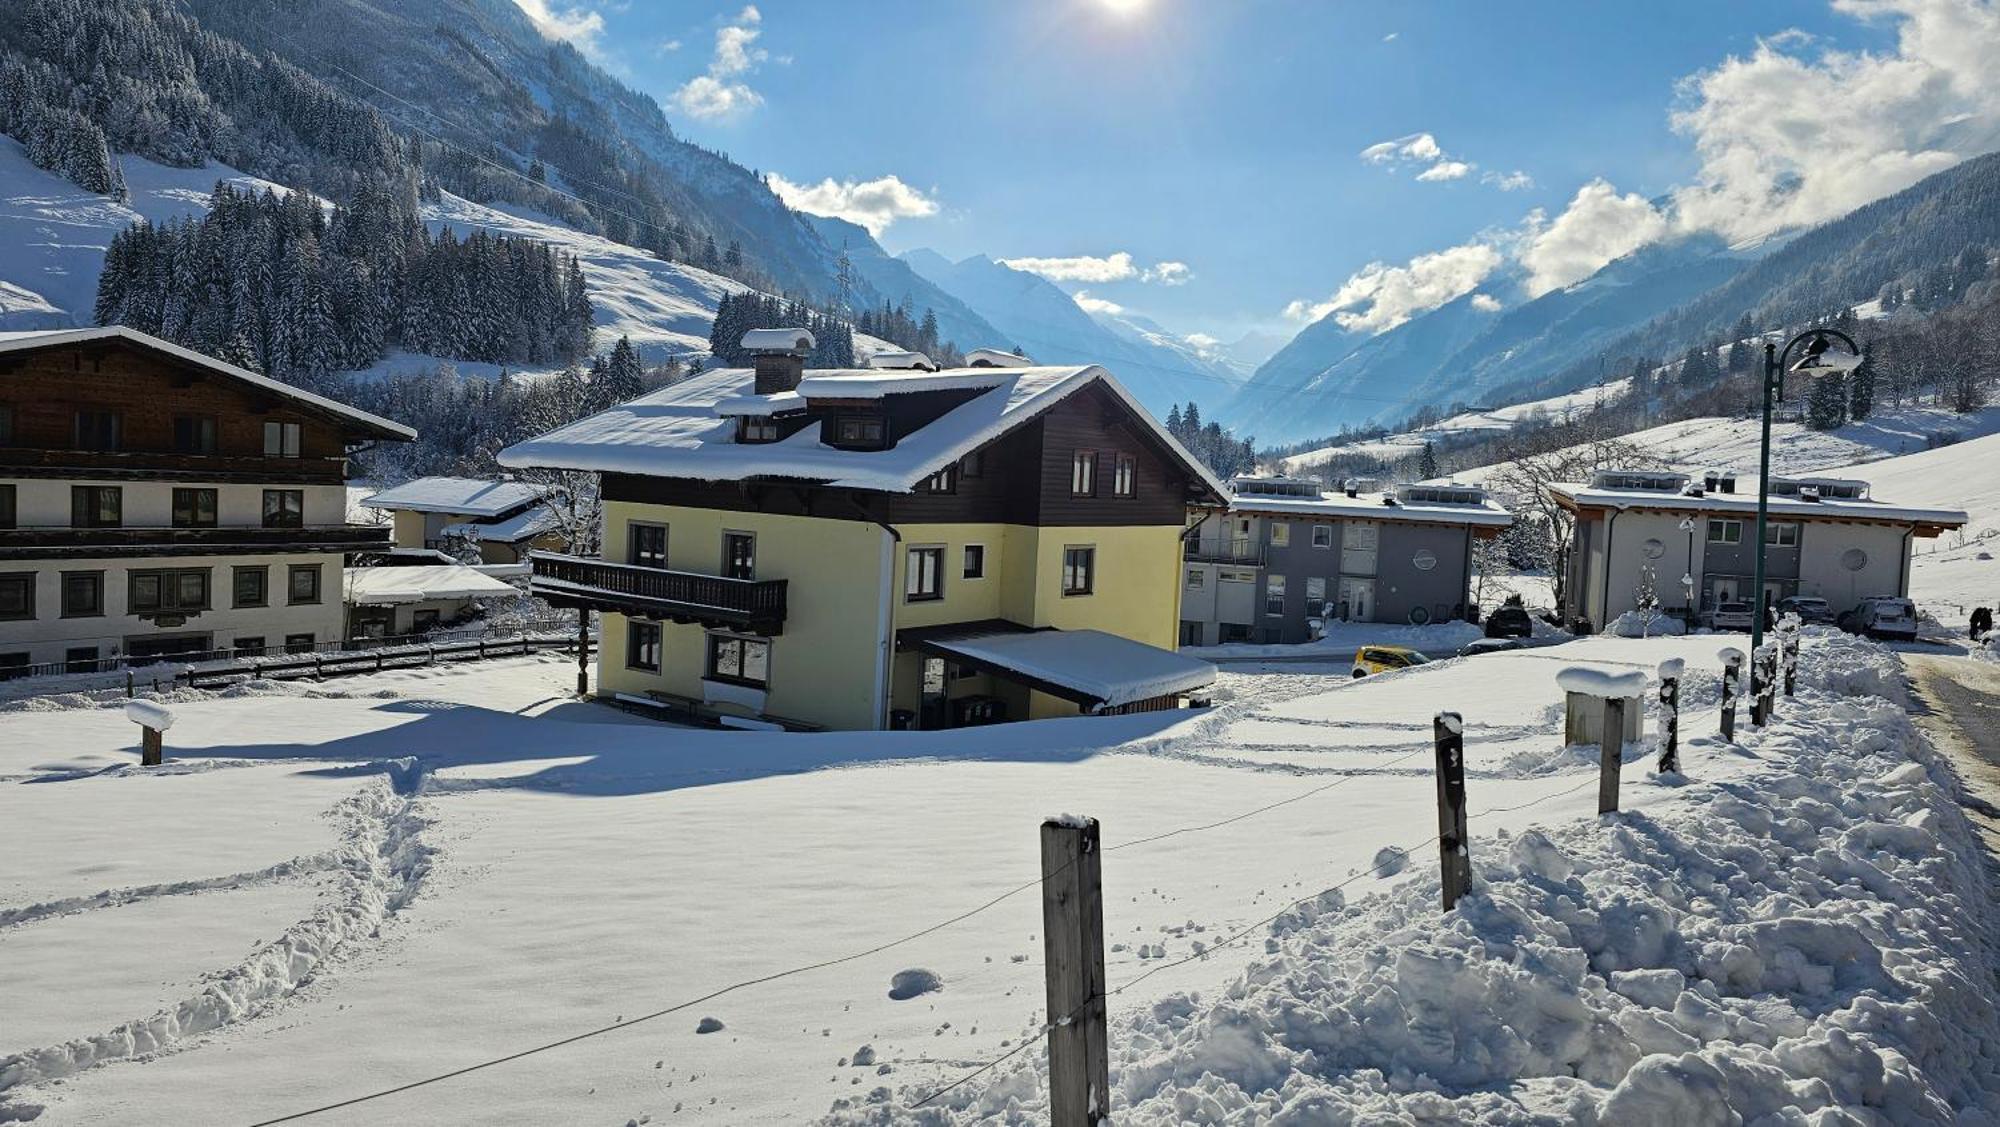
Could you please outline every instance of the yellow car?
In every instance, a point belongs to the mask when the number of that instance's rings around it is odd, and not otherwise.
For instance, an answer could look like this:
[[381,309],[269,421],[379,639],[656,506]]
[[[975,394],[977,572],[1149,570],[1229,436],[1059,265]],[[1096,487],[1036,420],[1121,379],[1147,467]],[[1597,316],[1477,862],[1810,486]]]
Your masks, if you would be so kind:
[[1357,650],[1352,669],[1352,677],[1359,679],[1372,673],[1385,672],[1412,667],[1427,663],[1431,660],[1424,654],[1412,648],[1396,646],[1367,646]]

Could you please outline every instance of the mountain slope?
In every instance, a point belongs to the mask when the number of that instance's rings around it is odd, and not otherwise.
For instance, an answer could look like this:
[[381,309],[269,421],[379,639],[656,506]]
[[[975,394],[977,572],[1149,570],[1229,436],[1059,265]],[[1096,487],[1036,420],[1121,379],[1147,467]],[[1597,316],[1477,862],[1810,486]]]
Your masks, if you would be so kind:
[[[958,297],[946,291],[903,259],[888,255],[861,226],[836,217],[805,216],[826,243],[847,254],[857,279],[871,289],[878,299],[902,306],[906,301],[918,317],[926,307],[936,314],[943,340],[955,343],[962,352],[981,347],[1011,347],[1011,341],[1003,345],[1006,336]],[[850,298],[851,306],[864,303]]]
[[[1153,411],[1163,416],[1174,404],[1190,401],[1213,404],[1228,394],[1237,382],[1227,368],[1156,340],[1134,322],[1108,328],[1078,306],[1071,296],[1041,276],[1016,270],[979,254],[954,263],[926,249],[902,255],[904,262],[979,313],[998,330],[1006,348],[1017,346],[1041,363],[1097,363],[1105,365]],[[1151,332],[1170,337],[1154,325]]]

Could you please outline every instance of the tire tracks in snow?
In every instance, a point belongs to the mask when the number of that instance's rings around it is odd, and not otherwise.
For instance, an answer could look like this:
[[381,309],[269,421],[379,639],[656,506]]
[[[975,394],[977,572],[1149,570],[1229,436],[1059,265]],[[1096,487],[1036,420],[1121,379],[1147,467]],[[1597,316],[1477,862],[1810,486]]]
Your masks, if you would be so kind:
[[[413,759],[384,763],[389,778],[373,780],[326,812],[342,824],[342,844],[328,853],[290,860],[246,876],[258,881],[331,872],[339,883],[339,895],[234,966],[211,974],[199,992],[148,1017],[128,1021],[104,1033],[0,1057],[0,1123],[40,1113],[37,1105],[7,1100],[16,1089],[72,1076],[98,1065],[170,1051],[189,1039],[257,1016],[297,991],[355,945],[372,938],[420,892],[436,850],[422,839],[434,820],[421,805],[422,772]],[[247,874],[123,890],[22,908],[12,924],[166,895],[229,887]]]

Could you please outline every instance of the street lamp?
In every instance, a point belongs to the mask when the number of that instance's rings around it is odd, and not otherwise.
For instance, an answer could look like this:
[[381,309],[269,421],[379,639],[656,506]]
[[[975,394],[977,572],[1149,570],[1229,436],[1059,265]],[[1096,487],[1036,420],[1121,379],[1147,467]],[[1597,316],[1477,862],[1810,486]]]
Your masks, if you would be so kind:
[[[1861,350],[1849,336],[1835,329],[1813,329],[1797,334],[1780,349],[1774,342],[1766,342],[1763,379],[1762,422],[1758,507],[1757,511],[1752,636],[1753,659],[1763,640],[1766,606],[1764,587],[1766,568],[1766,531],[1768,512],[1772,414],[1774,401],[1783,398],[1785,366],[1795,348],[1804,345],[1801,358],[1789,371],[1809,376],[1851,371],[1862,363]],[[1836,339],[1849,351],[1846,355],[1829,351]]]

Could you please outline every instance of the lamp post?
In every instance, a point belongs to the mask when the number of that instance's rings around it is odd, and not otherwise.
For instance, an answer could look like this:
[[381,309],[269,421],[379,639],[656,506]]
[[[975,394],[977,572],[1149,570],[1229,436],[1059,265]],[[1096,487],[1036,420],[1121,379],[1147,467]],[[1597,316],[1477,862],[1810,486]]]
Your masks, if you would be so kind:
[[[1763,641],[1765,616],[1766,532],[1768,513],[1772,415],[1774,402],[1783,396],[1785,365],[1795,348],[1804,345],[1802,356],[1789,370],[1804,375],[1816,375],[1850,371],[1861,363],[1861,350],[1849,336],[1835,329],[1813,329],[1797,334],[1780,349],[1774,342],[1766,342],[1763,384],[1759,487],[1756,527],[1755,569],[1753,592],[1752,650],[1753,660]],[[1830,353],[1831,344],[1836,339],[1846,347],[1848,354]]]

